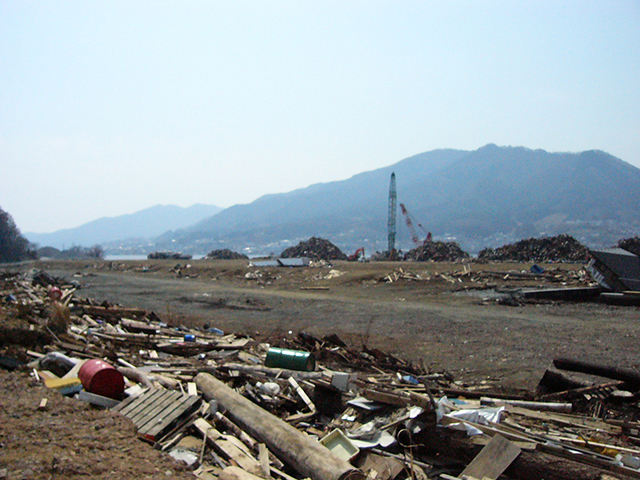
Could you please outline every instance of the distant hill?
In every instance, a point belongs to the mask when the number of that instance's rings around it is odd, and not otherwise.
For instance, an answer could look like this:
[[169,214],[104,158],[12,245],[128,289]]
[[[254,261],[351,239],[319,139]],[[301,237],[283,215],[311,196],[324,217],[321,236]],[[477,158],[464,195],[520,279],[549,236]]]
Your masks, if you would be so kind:
[[[640,170],[604,152],[595,150],[578,153],[553,153],[521,147],[500,147],[490,144],[475,151],[437,150],[410,157],[391,166],[359,174],[347,180],[315,185],[287,193],[263,196],[250,204],[234,206],[184,229],[165,234],[156,239],[157,245],[204,253],[213,249],[230,248],[250,253],[275,252],[314,236],[328,239],[348,252],[364,245],[369,252],[386,249],[388,192],[390,173],[396,172],[398,202],[406,205],[414,220],[433,233],[435,239],[456,239],[465,250],[474,253],[485,247],[495,247],[524,238],[569,233],[590,247],[613,246],[619,239],[635,235],[640,228]],[[399,213],[397,221],[399,248],[409,249],[413,247],[403,218]]]
[[59,249],[68,248],[73,245],[92,246],[98,244],[104,245],[113,242],[129,239],[151,239],[170,230],[184,228],[221,211],[220,207],[208,205],[197,204],[186,208],[173,205],[160,205],[152,207],[130,214],[113,217],[107,217],[92,221],[75,228],[61,230],[51,233],[26,233],[25,237],[31,242],[43,246],[51,246]]

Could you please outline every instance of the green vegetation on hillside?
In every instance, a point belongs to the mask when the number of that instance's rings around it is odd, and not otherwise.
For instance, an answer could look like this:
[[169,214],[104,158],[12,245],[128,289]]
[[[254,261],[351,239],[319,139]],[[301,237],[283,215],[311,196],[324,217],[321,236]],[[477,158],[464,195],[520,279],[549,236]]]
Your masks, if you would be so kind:
[[32,259],[36,258],[36,254],[32,245],[21,234],[10,214],[0,208],[0,263],[16,262],[28,259]]

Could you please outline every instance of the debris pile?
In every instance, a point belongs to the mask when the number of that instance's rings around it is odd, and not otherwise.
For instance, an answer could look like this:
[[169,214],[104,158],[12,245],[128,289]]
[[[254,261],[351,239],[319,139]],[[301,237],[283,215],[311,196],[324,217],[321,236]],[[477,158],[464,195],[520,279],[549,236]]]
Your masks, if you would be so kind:
[[[268,343],[210,328],[190,329],[168,325],[153,313],[76,297],[74,286],[41,273],[29,281],[16,275],[2,277],[3,323],[32,336],[21,345],[2,343],[2,367],[15,369],[29,361],[27,371],[53,391],[118,413],[132,421],[140,438],[188,465],[197,479],[331,479],[499,478],[564,480],[588,479],[640,477],[640,409],[635,398],[640,392],[640,372],[566,359],[556,359],[535,393],[508,394],[491,384],[463,385],[446,372],[435,372],[365,345],[353,349],[334,334],[319,338],[303,332],[271,338]],[[572,379],[558,370],[587,373],[608,379],[600,382]],[[65,328],[50,329],[57,308],[65,319]]]
[[294,247],[291,247],[283,251],[280,257],[285,258],[307,257],[313,260],[323,260],[327,261],[336,260],[347,260],[347,256],[336,246],[328,240],[317,237],[312,237],[305,242],[301,242]]
[[402,252],[397,250],[398,249],[394,249],[390,251],[384,251],[382,252],[378,251],[373,254],[370,259],[373,261],[402,261]]
[[478,261],[499,261],[551,263],[556,262],[583,262],[587,261],[588,251],[585,246],[569,235],[565,234],[547,238],[530,238],[511,244],[505,245],[496,249],[488,248],[481,250],[478,255]]
[[468,253],[464,252],[456,242],[428,241],[423,244],[423,245],[411,250],[404,255],[404,261],[416,261],[420,262],[429,261],[455,261],[468,259],[469,257]]
[[229,249],[221,249],[215,250],[210,252],[205,258],[209,259],[224,260],[249,259],[246,255],[233,251]]
[[189,254],[185,254],[177,252],[161,251],[159,252],[153,252],[148,254],[148,259],[167,259],[188,260],[193,257]]
[[635,255],[640,256],[640,237],[636,236],[634,237],[620,240],[618,243],[618,247],[623,249],[634,254]]

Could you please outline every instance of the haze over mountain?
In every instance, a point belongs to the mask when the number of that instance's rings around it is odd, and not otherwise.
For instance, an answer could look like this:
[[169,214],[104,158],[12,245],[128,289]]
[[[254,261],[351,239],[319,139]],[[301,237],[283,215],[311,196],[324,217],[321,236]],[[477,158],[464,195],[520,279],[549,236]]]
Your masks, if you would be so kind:
[[[387,246],[387,211],[390,173],[396,173],[398,202],[406,205],[415,223],[419,222],[438,239],[456,239],[465,250],[473,253],[487,246],[499,246],[522,238],[568,233],[592,248],[613,245],[621,238],[637,234],[640,224],[640,169],[602,151],[593,150],[580,153],[553,153],[521,147],[500,147],[490,144],[475,151],[436,150],[411,157],[391,166],[359,174],[347,180],[315,185],[286,193],[264,196],[249,204],[234,206],[183,230],[168,232],[157,239],[157,248],[170,247],[188,251],[204,253],[217,248],[247,249],[248,253],[278,252],[282,248],[313,236],[327,238],[348,252],[360,246],[373,250],[385,250]],[[398,246],[406,250],[413,246],[402,216],[397,214]]]
[[31,242],[43,246],[52,246],[59,249],[68,248],[74,245],[91,246],[97,244],[105,245],[115,241],[122,241],[128,239],[151,239],[170,230],[184,228],[221,211],[220,207],[209,205],[197,204],[186,208],[173,205],[158,205],[130,214],[114,217],[107,217],[95,220],[75,228],[61,230],[50,233],[25,233],[24,236]]

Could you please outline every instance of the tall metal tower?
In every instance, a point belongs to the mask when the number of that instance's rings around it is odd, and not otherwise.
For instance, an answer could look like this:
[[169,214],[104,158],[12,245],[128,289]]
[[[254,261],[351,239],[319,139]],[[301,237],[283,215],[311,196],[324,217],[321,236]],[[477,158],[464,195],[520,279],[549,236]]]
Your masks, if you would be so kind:
[[388,251],[391,255],[395,248],[396,232],[396,224],[397,208],[396,203],[397,199],[396,188],[396,182],[395,173],[391,173],[389,192],[388,215]]

